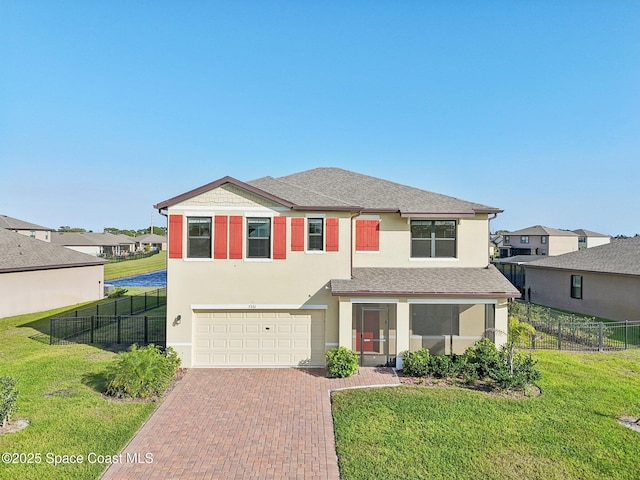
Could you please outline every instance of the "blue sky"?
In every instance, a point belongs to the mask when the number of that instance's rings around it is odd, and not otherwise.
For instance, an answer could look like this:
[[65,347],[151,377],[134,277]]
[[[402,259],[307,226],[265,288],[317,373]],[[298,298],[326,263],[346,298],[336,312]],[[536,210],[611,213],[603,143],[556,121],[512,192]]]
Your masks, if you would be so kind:
[[125,2],[0,0],[0,213],[55,228],[65,224],[100,231],[103,227],[136,228],[165,223],[151,205],[226,175],[246,181],[266,175],[279,176],[319,166],[335,166],[504,209],[491,228],[513,230],[537,224],[568,229],[584,228],[614,235],[640,233],[640,1],[303,1],[147,1]]

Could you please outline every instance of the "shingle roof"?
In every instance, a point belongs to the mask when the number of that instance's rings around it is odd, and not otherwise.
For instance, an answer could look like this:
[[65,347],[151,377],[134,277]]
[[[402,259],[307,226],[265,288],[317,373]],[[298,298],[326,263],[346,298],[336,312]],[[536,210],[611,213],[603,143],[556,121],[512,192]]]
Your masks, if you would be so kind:
[[134,238],[135,242],[140,243],[165,243],[167,242],[167,238],[166,236],[162,236],[155,234],[146,234]]
[[264,177],[244,183],[231,177],[225,177],[198,188],[156,204],[155,208],[164,209],[230,182],[239,187],[270,199],[287,207],[300,210],[312,209],[381,212],[399,212],[403,214],[426,214],[473,215],[477,213],[498,213],[503,210],[416,188],[338,168],[328,168],[322,167],[278,178]]
[[519,292],[495,267],[491,265],[486,268],[354,268],[352,279],[337,279],[331,280],[332,295],[351,295],[355,296],[384,295],[447,297],[472,297],[491,298],[502,297],[515,298],[520,296]]
[[499,209],[416,188],[338,168],[322,167],[278,178],[266,177],[246,182],[270,193],[289,200],[298,205],[313,206],[358,206],[367,210],[380,211],[399,211],[403,213],[452,213],[499,212]]
[[11,217],[4,215],[0,215],[0,228],[11,230],[29,230],[50,231],[51,229],[47,227],[42,226],[35,224]]
[[0,273],[52,269],[96,265],[100,265],[108,262],[94,256],[71,250],[61,246],[35,239],[0,228]]
[[614,239],[609,244],[598,246],[561,255],[550,257],[532,262],[526,265],[526,268],[547,268],[606,273],[632,275],[640,275],[640,236],[627,239]]
[[117,235],[109,233],[81,232],[53,232],[51,235],[51,242],[59,245],[70,246],[115,246],[123,244],[134,244],[136,240],[132,237],[123,234]]
[[583,229],[577,229],[572,231],[580,236],[593,237],[609,237],[611,236],[607,235],[587,230]]
[[579,235],[573,231],[563,230],[558,229],[537,225],[535,226],[529,227],[519,230],[509,232],[505,232],[504,235],[534,235],[557,236],[564,236],[575,237]]

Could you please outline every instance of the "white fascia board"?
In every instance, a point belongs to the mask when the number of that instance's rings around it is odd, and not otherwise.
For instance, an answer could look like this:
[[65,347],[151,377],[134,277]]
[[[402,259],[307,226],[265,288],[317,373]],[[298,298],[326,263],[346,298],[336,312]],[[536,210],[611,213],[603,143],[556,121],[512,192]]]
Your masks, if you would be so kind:
[[477,298],[478,299],[470,298],[426,298],[422,299],[418,298],[411,298],[407,299],[407,303],[412,304],[446,304],[450,305],[465,304],[497,304],[499,300],[495,299]]
[[356,297],[354,298],[350,298],[350,303],[387,303],[391,304],[398,303],[401,301],[397,298],[393,299],[394,298],[379,298],[371,297],[373,298],[363,297]]
[[329,305],[282,304],[193,304],[189,307],[193,310],[327,310]]

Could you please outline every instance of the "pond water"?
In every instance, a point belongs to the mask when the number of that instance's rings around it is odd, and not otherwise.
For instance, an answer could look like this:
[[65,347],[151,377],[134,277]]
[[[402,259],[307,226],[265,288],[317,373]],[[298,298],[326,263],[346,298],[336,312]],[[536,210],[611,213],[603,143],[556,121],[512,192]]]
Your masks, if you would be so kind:
[[166,269],[144,274],[115,280],[105,281],[105,284],[109,284],[118,287],[159,287],[157,288],[166,287],[167,277]]

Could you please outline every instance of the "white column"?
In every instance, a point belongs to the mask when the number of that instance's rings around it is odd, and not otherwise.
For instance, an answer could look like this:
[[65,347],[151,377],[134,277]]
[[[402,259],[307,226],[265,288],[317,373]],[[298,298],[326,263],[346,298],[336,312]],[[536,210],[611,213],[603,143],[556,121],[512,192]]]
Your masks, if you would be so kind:
[[353,349],[352,340],[352,305],[347,297],[339,297],[339,317],[338,340],[339,345],[349,349]]
[[396,345],[397,351],[396,364],[396,368],[401,369],[402,367],[402,362],[401,353],[409,349],[409,332],[410,306],[405,300],[398,303],[396,308]]

